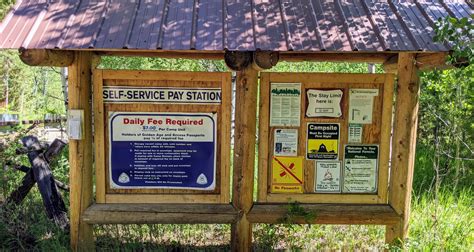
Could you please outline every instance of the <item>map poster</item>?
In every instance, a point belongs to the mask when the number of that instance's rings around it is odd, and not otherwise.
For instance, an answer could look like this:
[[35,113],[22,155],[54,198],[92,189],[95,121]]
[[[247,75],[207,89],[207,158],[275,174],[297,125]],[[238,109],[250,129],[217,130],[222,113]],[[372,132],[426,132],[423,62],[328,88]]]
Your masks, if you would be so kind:
[[215,189],[216,163],[216,127],[217,115],[212,113],[170,113],[110,112],[108,121],[109,129],[109,174],[111,187],[117,189],[156,188],[206,190],[211,190]]
[[344,148],[344,158],[343,181],[343,193],[376,193],[377,191],[378,164],[379,146],[377,145],[346,145]]
[[272,162],[272,174],[271,193],[303,193],[303,183],[304,179],[303,166],[303,157],[273,157]]
[[375,95],[378,96],[379,90],[377,89],[350,89],[349,94],[349,123],[370,124],[372,123],[373,105]]
[[275,129],[274,134],[274,156],[297,156],[298,142],[298,129]]
[[315,187],[315,192],[324,193],[337,193],[341,192],[341,161],[317,161],[315,167],[316,171],[315,172],[316,176]]
[[323,117],[338,118],[342,116],[341,103],[343,95],[343,91],[339,89],[335,90],[321,90],[311,89],[306,92],[307,93],[308,105],[306,113],[307,117]]
[[308,123],[307,130],[307,149],[306,158],[312,160],[337,160],[339,151],[340,131],[340,123]]
[[270,96],[271,99],[270,104],[270,126],[300,126],[300,119],[301,97],[301,83],[271,83],[271,87]]

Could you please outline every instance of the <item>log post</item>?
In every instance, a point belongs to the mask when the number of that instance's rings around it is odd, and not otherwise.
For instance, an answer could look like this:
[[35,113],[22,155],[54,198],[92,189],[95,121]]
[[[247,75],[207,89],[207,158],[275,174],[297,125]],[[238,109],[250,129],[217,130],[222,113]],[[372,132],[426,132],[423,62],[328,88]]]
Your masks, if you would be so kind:
[[398,59],[398,77],[397,94],[395,112],[394,133],[392,143],[392,163],[390,175],[389,203],[392,207],[401,217],[397,224],[386,227],[386,242],[391,244],[396,243],[402,244],[408,233],[408,224],[409,218],[415,154],[417,128],[418,108],[418,101],[420,88],[419,83],[418,71],[415,59],[417,54],[409,53],[400,53]]
[[255,159],[256,125],[257,92],[258,86],[258,71],[247,65],[247,67],[237,72],[236,91],[236,105],[235,116],[236,120],[235,131],[235,137],[233,169],[233,186],[232,203],[239,213],[236,223],[232,224],[232,237],[231,239],[232,251],[250,251],[252,244],[252,226],[247,217],[253,203],[254,169]]
[[72,51],[57,50],[35,49],[20,49],[20,58],[22,62],[30,66],[44,66],[65,67],[70,66],[74,60],[74,52]]
[[70,140],[69,145],[70,179],[70,222],[71,247],[73,251],[94,251],[94,245],[92,225],[86,223],[82,221],[81,216],[91,204],[93,199],[92,168],[93,161],[92,158],[92,129],[91,122],[92,120],[90,100],[91,96],[91,76],[92,54],[89,52],[76,52],[74,62],[68,69],[69,73],[68,94],[68,109],[80,109],[84,110],[83,131],[84,135],[82,140]]

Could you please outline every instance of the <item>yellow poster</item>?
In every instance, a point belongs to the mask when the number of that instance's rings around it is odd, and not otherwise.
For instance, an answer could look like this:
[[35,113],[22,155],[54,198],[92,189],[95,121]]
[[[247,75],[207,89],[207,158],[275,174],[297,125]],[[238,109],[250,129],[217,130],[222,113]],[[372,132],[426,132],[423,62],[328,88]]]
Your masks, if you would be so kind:
[[306,158],[316,160],[338,160],[338,154],[340,134],[339,128],[340,128],[338,123],[309,123],[307,130],[307,149]]
[[272,162],[272,178],[271,193],[303,193],[303,157],[273,157]]

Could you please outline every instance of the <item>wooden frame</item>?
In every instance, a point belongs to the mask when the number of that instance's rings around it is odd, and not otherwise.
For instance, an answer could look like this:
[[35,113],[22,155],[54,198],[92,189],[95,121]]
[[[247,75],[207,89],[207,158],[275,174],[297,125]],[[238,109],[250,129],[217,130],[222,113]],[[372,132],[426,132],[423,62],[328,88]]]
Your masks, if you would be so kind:
[[[96,118],[104,116],[101,93],[103,80],[113,78],[113,71],[96,69],[99,58],[89,51],[74,51],[74,60],[69,68],[69,109],[84,109],[84,140],[71,140],[69,149],[71,190],[70,194],[71,224],[71,249],[76,250],[94,250],[92,224],[123,223],[232,223],[232,250],[237,251],[251,251],[251,223],[279,223],[287,213],[287,199],[283,199],[282,203],[261,203],[266,191],[259,189],[258,203],[252,203],[254,158],[256,101],[258,81],[258,71],[249,67],[238,72],[236,103],[240,104],[236,111],[236,151],[234,155],[233,190],[232,205],[218,203],[230,201],[228,193],[209,201],[219,204],[164,204],[168,199],[145,205],[138,203],[104,204],[107,200],[105,183],[101,180],[97,182],[97,204],[93,204],[92,172],[93,160],[92,110],[90,106],[92,70],[94,72],[93,81],[95,123],[96,135],[94,142],[97,148],[105,146],[104,139],[96,136],[105,127],[104,122]],[[363,204],[350,204],[358,198],[342,198],[342,203],[319,197],[308,200],[319,204],[304,203],[300,205],[307,210],[317,211],[318,217],[311,223],[328,224],[373,224],[386,225],[386,241],[390,243],[407,238],[410,209],[410,201],[414,164],[419,86],[417,73],[419,68],[419,59],[428,58],[444,59],[445,53],[436,53],[430,54],[402,52],[385,65],[391,64],[398,77],[392,147],[392,167],[390,171],[390,190],[388,195],[380,195],[363,199],[367,202]],[[120,71],[119,76],[126,80],[140,79],[148,81],[158,77],[165,79],[170,77],[184,81],[198,77],[192,74],[163,72],[158,76],[149,71]],[[374,83],[384,83],[388,86],[393,85],[393,75],[368,74],[364,75],[344,74],[338,81],[354,82],[355,76],[364,76],[360,82]],[[315,74],[300,73],[290,79],[287,74],[261,73],[262,88],[274,76],[286,81],[304,82],[308,77]],[[358,53],[339,54],[337,61],[381,62],[384,57],[375,55],[363,55],[359,58]],[[291,61],[314,60],[331,61],[330,55],[314,53],[310,55],[286,53],[282,59]],[[385,136],[390,134],[391,109],[384,105],[381,134]],[[230,74],[205,74],[199,76],[224,83],[230,83]],[[319,74],[321,82],[332,83],[339,74]],[[95,158],[99,166],[105,162],[105,153],[95,152]],[[383,102],[392,104],[392,93],[384,92]],[[385,137],[380,140],[380,145],[387,146],[390,139]],[[268,145],[260,144],[260,151],[268,153]],[[97,177],[105,176],[104,171],[96,167]],[[111,200],[116,201],[131,200],[128,194],[124,198]],[[296,217],[294,223],[306,223],[303,219]],[[151,197],[150,194],[136,194],[135,197]],[[169,53],[169,57],[178,58],[181,54]],[[259,177],[267,176],[259,169]],[[147,56],[138,54],[130,53],[130,56]],[[261,93],[261,100],[269,99]],[[438,59],[431,63],[436,67]],[[230,85],[222,85],[227,87],[230,95]],[[260,104],[260,113],[265,111]],[[318,202],[330,202],[322,205]],[[230,112],[224,116],[230,117]]]
[[[338,74],[316,73],[261,73],[259,135],[260,142],[259,147],[258,195],[257,202],[282,203],[293,201],[304,203],[388,204],[388,167],[390,152],[390,136],[392,116],[393,90],[394,75],[390,74]],[[344,89],[348,95],[348,88],[378,88],[381,95],[375,97],[374,106],[374,122],[370,125],[364,125],[364,144],[379,144],[380,148],[378,187],[378,194],[332,194],[314,193],[314,161],[304,160],[304,176],[304,194],[278,194],[269,192],[270,178],[270,161],[274,152],[270,149],[273,145],[272,131],[276,128],[297,128],[295,127],[269,127],[270,99],[270,83],[301,83],[301,90],[318,88],[325,89]],[[306,92],[302,92],[301,107],[301,123],[298,129],[299,146],[298,151],[300,157],[305,151],[306,126],[307,122],[341,123],[341,139],[339,149],[340,151],[347,142],[346,130],[348,125],[348,96],[344,94],[342,104],[343,116],[337,119],[315,118],[305,118],[306,103]]]
[[[163,71],[151,71],[109,70],[93,69],[94,89],[95,160],[96,176],[96,203],[214,203],[230,203],[230,182],[229,178],[230,166],[230,151],[231,79],[230,73],[177,72]],[[157,111],[164,112],[210,112],[218,114],[217,137],[217,160],[216,189],[212,191],[204,191],[169,189],[111,189],[108,183],[108,163],[107,136],[108,132],[107,117],[109,111],[144,112],[153,112]],[[195,85],[206,87],[221,88],[222,98],[221,104],[202,105],[190,104],[108,104],[103,102],[102,89],[106,86],[155,86],[178,87],[199,87]]]

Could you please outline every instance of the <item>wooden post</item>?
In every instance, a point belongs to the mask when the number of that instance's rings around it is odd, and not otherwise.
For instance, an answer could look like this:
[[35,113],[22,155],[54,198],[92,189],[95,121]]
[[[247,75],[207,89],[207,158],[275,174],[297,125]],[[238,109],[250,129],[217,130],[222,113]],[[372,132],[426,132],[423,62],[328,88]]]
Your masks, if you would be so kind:
[[236,120],[233,171],[233,193],[232,197],[234,207],[239,211],[239,215],[235,224],[232,224],[232,251],[251,251],[252,241],[252,226],[247,217],[249,211],[252,206],[253,202],[254,170],[255,156],[256,128],[256,118],[258,79],[258,71],[248,66],[242,70],[237,72],[236,91],[236,105],[235,116]]
[[71,247],[73,251],[90,251],[95,250],[94,245],[92,225],[86,223],[82,221],[81,216],[92,203],[93,195],[92,172],[92,129],[91,122],[92,120],[90,100],[91,96],[91,70],[92,54],[89,52],[76,52],[74,62],[68,69],[69,74],[68,93],[68,105],[69,109],[80,109],[84,110],[83,127],[83,140],[70,140],[69,145],[70,179],[70,223]]
[[394,133],[392,143],[392,160],[389,199],[389,203],[392,207],[401,217],[399,223],[386,227],[386,243],[402,242],[408,236],[408,224],[410,212],[410,207],[415,155],[417,126],[419,89],[419,78],[417,74],[418,70],[416,66],[416,54],[410,53],[400,53],[398,60],[398,79],[396,105],[395,112]]

